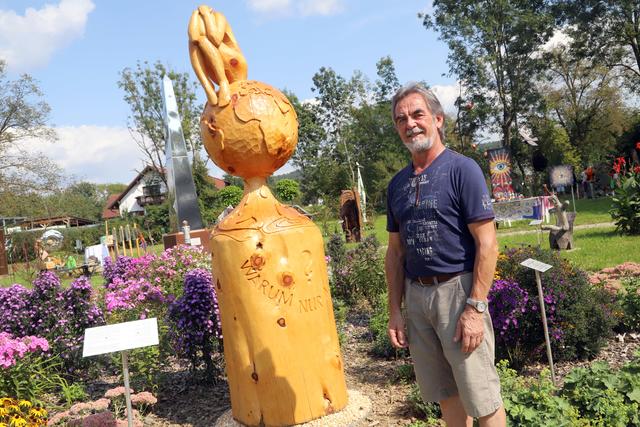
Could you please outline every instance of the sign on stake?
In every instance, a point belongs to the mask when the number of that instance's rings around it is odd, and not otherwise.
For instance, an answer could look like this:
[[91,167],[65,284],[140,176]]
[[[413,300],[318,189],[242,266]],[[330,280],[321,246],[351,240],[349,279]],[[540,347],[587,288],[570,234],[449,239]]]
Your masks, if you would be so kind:
[[87,357],[92,356],[120,351],[122,356],[123,373],[128,422],[129,427],[133,426],[132,408],[128,364],[128,350],[155,345],[159,344],[157,318],[151,318],[142,320],[121,323],[85,329],[83,349],[83,357]]
[[546,312],[544,301],[543,290],[541,283],[540,273],[549,270],[552,266],[531,258],[529,258],[520,263],[520,264],[526,267],[533,269],[535,274],[538,292],[539,302],[545,338],[547,354],[551,372],[552,381],[554,385],[557,385],[556,381],[549,334],[548,330]]

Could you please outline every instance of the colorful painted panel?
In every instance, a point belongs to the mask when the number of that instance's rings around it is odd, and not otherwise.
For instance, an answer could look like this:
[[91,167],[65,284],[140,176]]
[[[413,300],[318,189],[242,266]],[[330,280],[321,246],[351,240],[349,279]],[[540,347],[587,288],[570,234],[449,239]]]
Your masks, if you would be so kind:
[[495,149],[487,150],[489,161],[493,198],[498,201],[513,198],[515,194],[512,184],[511,173],[511,168],[512,170],[510,155],[507,149],[503,148],[499,148]]

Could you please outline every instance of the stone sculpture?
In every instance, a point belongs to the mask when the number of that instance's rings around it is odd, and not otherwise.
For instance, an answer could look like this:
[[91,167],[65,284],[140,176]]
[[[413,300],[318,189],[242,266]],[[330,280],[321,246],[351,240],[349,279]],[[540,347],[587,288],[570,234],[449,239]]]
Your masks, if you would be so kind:
[[[294,209],[278,202],[266,185],[266,179],[289,159],[297,142],[297,117],[292,105],[280,91],[264,83],[246,80],[246,63],[224,16],[208,7],[200,6],[192,16],[189,26],[190,51],[193,67],[207,93],[208,100],[201,118],[201,129],[204,145],[209,155],[220,168],[245,180],[244,197],[237,207],[222,220],[213,231],[211,243],[214,281],[219,300],[227,373],[234,419],[248,426],[281,426],[301,423],[341,410],[347,404],[347,394],[329,287],[321,233],[309,219]],[[220,87],[216,93],[213,83]]]

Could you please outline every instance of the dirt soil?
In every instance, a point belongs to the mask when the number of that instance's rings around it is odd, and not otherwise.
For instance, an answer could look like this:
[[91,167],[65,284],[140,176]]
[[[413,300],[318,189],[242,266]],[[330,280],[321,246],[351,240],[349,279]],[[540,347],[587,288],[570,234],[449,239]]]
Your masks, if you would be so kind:
[[[349,319],[344,328],[345,340],[342,347],[347,385],[349,389],[357,390],[369,397],[372,402],[372,411],[361,425],[366,427],[406,426],[417,420],[406,401],[412,386],[399,380],[398,367],[410,363],[410,359],[385,360],[371,355],[372,337],[368,330],[366,318],[361,317]],[[151,413],[145,417],[144,426],[163,427],[206,427],[213,426],[218,418],[230,408],[230,403],[227,384],[224,378],[219,378],[216,384],[211,385],[194,383],[186,369],[176,367],[158,394],[158,402]],[[595,360],[604,360],[609,362],[611,366],[618,367],[632,359],[634,354],[640,347],[640,334],[634,335],[627,334],[624,339],[616,338],[611,339]],[[574,367],[587,365],[593,361],[558,363],[555,368],[557,376],[560,380]],[[525,375],[536,375],[547,365],[537,364],[527,368]],[[100,388],[108,387],[104,382]]]

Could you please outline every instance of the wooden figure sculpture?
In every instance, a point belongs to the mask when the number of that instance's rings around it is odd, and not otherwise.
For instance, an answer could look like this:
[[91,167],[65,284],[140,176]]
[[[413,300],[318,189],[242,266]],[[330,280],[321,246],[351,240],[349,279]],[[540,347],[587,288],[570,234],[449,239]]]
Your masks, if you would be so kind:
[[544,225],[540,228],[544,230],[549,230],[549,236],[550,248],[553,249],[562,250],[573,249],[573,223],[575,219],[575,213],[569,212],[567,214],[566,209],[569,202],[561,203],[556,194],[551,194],[551,201],[554,207],[552,211],[556,216],[556,225]]
[[[212,257],[214,280],[219,299],[227,374],[230,390],[233,418],[249,426],[282,426],[302,423],[342,409],[347,404],[347,394],[328,281],[322,238],[318,228],[306,217],[276,200],[266,185],[266,179],[289,159],[297,142],[297,116],[289,101],[280,91],[264,83],[246,80],[246,64],[225,18],[205,5],[193,13],[189,27],[190,51],[193,67],[207,93],[208,101],[201,118],[201,133],[208,154],[219,167],[245,180],[244,197],[238,206],[217,225],[212,235]],[[221,87],[216,95],[212,82]]]

